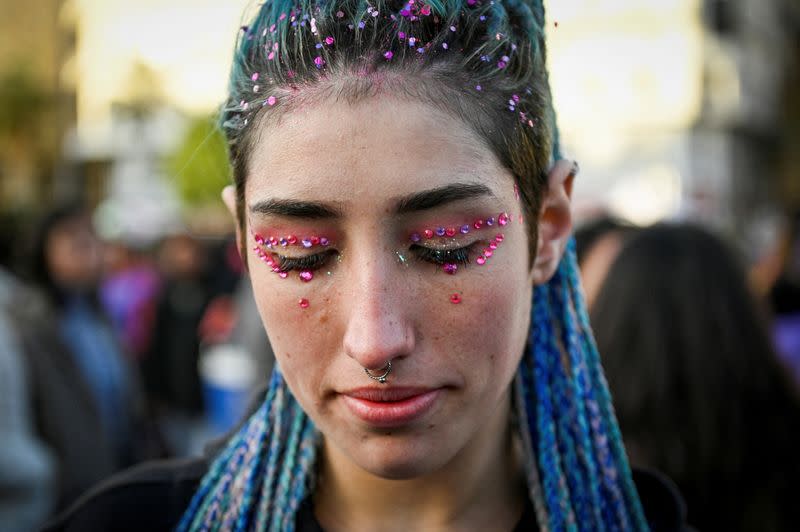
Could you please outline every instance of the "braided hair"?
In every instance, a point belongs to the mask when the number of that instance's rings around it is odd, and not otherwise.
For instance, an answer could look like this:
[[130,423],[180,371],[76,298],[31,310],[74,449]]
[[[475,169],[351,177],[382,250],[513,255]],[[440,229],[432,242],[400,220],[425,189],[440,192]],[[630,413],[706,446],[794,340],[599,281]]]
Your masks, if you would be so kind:
[[[268,123],[300,104],[304,98],[331,97],[352,101],[375,93],[377,84],[401,98],[414,98],[457,116],[480,136],[515,177],[524,208],[531,262],[537,246],[537,221],[546,184],[546,170],[561,156],[545,61],[544,10],[541,0],[270,0],[259,7],[250,25],[242,27],[234,58],[228,96],[219,120],[227,138],[237,194],[238,222],[244,225],[244,188],[249,154],[254,141],[254,125]],[[541,530],[648,530],[631,474],[582,297],[574,245],[571,241],[552,280],[534,289],[529,340],[515,379],[515,408],[525,453],[529,492]],[[178,526],[178,530],[293,530],[298,508],[314,489],[315,462],[321,436],[292,394],[276,364],[264,403],[231,439],[212,464]]]

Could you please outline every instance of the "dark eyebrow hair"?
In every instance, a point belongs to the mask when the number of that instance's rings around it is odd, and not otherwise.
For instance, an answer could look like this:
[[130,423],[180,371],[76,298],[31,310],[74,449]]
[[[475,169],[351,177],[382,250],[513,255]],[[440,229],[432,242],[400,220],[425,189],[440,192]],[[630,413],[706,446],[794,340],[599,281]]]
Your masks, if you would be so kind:
[[341,217],[341,212],[337,208],[323,203],[281,199],[270,199],[255,203],[250,208],[250,212],[256,214],[296,218],[315,219],[325,219]]
[[405,214],[427,210],[450,203],[458,201],[477,198],[486,196],[495,197],[495,195],[490,188],[485,185],[478,183],[456,183],[437,188],[419,192],[399,199],[396,204],[395,211],[399,214]]
[[[457,201],[489,196],[496,197],[491,189],[483,184],[475,183],[457,183],[415,193],[401,198],[396,201],[394,210],[398,214],[407,214],[431,209]],[[257,202],[250,207],[250,212],[254,214],[307,219],[321,219],[342,218],[342,212],[337,208],[326,203],[283,199],[269,199]]]

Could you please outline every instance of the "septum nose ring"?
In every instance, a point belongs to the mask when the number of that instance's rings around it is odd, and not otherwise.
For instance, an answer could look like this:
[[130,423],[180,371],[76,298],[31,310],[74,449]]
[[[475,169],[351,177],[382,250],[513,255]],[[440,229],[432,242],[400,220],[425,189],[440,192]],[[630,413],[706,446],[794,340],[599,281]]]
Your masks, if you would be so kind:
[[365,367],[364,370],[367,375],[372,379],[377,381],[382,384],[385,384],[388,376],[392,370],[392,364],[391,359],[387,361],[385,366],[377,371],[382,371],[382,374],[378,375],[371,373],[369,369]]

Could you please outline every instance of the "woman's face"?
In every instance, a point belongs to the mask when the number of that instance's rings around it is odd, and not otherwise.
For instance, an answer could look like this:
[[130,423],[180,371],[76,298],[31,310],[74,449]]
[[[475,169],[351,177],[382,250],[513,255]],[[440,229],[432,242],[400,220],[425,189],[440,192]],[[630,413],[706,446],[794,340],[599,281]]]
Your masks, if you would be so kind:
[[[503,415],[508,406],[510,384],[526,343],[532,287],[527,236],[512,177],[486,146],[461,122],[424,105],[377,97],[355,104],[327,103],[294,111],[255,134],[245,192],[249,270],[259,311],[287,384],[334,450],[370,473],[389,478],[410,478],[439,470],[470,445],[493,418]],[[364,367],[379,375],[389,359],[393,366],[384,385],[369,378]],[[259,245],[259,240],[288,239],[287,245]],[[455,235],[436,236],[437,228],[456,229]],[[511,222],[500,226],[500,213],[507,213]],[[305,247],[312,236],[325,242]]]

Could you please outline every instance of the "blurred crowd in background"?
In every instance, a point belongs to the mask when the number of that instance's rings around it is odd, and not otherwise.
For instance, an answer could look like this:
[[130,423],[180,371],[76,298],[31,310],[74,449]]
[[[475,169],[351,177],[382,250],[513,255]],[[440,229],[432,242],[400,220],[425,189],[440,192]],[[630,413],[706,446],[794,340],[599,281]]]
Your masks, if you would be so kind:
[[[31,530],[111,473],[147,459],[193,455],[233,426],[252,392],[266,381],[273,359],[219,194],[229,178],[224,142],[214,127],[214,106],[223,99],[228,58],[246,1],[224,2],[217,0],[0,0],[0,189],[0,515],[1,530]],[[657,468],[674,480],[686,498],[690,522],[700,530],[790,530],[800,519],[791,491],[800,470],[793,448],[800,435],[800,95],[800,5],[792,0],[555,0],[548,3],[550,74],[567,154],[582,163],[574,197],[577,245],[587,302],[625,440],[634,465]],[[175,32],[174,20],[195,33]]]

